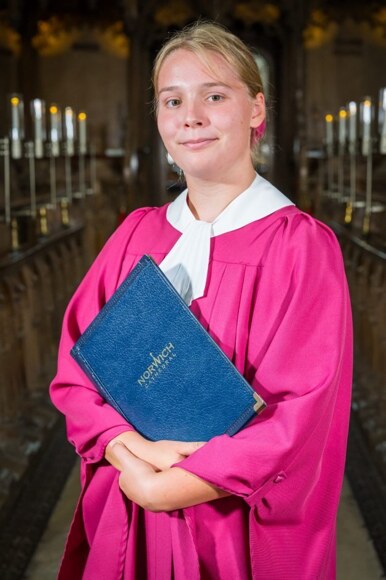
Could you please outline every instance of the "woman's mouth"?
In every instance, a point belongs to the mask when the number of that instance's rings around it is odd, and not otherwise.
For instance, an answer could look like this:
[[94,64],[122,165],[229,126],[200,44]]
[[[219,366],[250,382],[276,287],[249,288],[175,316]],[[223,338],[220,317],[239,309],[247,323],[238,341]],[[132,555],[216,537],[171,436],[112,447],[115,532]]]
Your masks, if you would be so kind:
[[193,150],[196,150],[204,148],[217,140],[216,138],[203,138],[199,139],[194,139],[185,141],[181,143],[185,148]]

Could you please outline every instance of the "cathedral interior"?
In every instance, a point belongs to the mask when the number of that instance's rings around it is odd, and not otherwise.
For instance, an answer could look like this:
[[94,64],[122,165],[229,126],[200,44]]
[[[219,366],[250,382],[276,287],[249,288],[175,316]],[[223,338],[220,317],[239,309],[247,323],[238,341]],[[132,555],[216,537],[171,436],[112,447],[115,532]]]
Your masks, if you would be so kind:
[[[0,511],[0,577],[5,580],[54,578],[77,493],[76,456],[66,439],[64,420],[49,401],[48,387],[55,372],[59,336],[64,310],[75,288],[104,243],[129,212],[140,206],[163,205],[184,188],[183,177],[168,158],[157,132],[152,102],[151,70],[154,57],[168,35],[201,17],[222,23],[251,46],[262,75],[268,106],[268,125],[256,159],[256,168],[303,210],[332,227],[342,247],[352,303],[355,341],[354,380],[344,499],[356,510],[362,541],[371,556],[363,556],[351,539],[356,524],[342,516],[340,532],[344,545],[337,571],[340,580],[381,578],[386,572],[386,228],[386,7],[383,1],[249,0],[0,0]],[[357,575],[344,570],[358,553]]]

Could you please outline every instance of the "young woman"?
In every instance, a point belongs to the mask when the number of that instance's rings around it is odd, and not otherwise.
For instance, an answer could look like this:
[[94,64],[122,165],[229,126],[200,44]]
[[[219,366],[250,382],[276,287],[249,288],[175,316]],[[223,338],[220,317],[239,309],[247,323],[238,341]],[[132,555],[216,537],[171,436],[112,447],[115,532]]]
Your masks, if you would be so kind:
[[[69,439],[82,459],[82,492],[71,528],[59,577],[66,580],[174,579],[332,580],[335,576],[335,522],[344,468],[350,401],[352,358],[351,313],[341,254],[335,235],[323,224],[298,210],[287,198],[254,171],[250,150],[265,128],[265,103],[260,76],[251,53],[239,39],[215,24],[201,22],[168,40],[155,61],[154,76],[157,124],[166,149],[185,174],[187,189],[175,201],[160,208],[147,207],[132,212],[104,247],[72,299],[66,312],[60,349],[58,371],[50,389],[53,403],[66,415]],[[69,354],[71,347],[143,254],[150,254],[158,262],[196,316],[247,380],[268,403],[268,409],[233,437],[219,435],[208,442],[147,441],[101,398]]]

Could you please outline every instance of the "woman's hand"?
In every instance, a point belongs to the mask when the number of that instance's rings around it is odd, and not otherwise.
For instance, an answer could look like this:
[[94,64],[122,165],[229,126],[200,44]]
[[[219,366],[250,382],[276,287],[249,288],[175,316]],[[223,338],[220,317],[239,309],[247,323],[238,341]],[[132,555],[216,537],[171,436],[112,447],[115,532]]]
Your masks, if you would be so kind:
[[158,472],[149,464],[132,454],[122,442],[116,441],[111,447],[110,451],[116,462],[120,465],[121,471],[119,478],[119,484],[120,488],[127,498],[133,501],[145,509],[156,512],[163,511],[170,511],[183,508],[228,496],[229,493],[217,488],[194,475],[180,468],[173,468]]
[[145,456],[139,457],[152,465],[158,470],[163,471],[169,468],[174,464],[182,460],[193,453],[199,448],[205,444],[204,442],[186,442],[166,440],[162,440],[154,442],[146,441],[147,445],[145,447]]
[[120,440],[116,440],[109,443],[109,454],[112,464],[118,468],[121,472],[119,478],[119,487],[127,497],[142,507],[146,507],[148,494],[150,486],[158,472],[148,463],[140,459],[131,453],[125,445]]
[[119,435],[110,441],[106,448],[105,455],[106,459],[119,470],[122,470],[118,460],[112,452],[113,445],[119,442],[125,446],[128,450],[138,458],[148,463],[157,471],[164,471],[191,454],[205,444],[205,442],[187,442],[164,440],[153,442],[146,439],[139,434],[133,431],[129,431]]

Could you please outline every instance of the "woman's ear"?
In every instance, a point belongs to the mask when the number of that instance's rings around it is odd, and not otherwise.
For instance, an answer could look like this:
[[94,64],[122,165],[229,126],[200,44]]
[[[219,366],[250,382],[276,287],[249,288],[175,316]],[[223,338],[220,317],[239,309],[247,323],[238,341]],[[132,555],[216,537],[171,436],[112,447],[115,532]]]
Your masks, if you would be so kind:
[[254,129],[260,126],[264,122],[266,117],[266,113],[265,98],[263,92],[258,92],[254,100],[252,111],[251,122],[250,127]]

